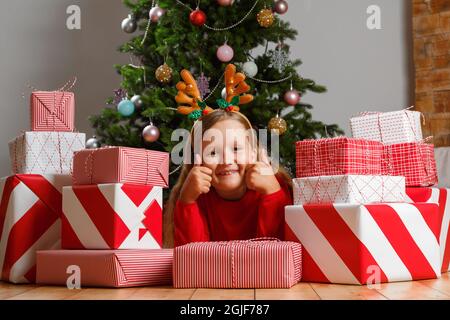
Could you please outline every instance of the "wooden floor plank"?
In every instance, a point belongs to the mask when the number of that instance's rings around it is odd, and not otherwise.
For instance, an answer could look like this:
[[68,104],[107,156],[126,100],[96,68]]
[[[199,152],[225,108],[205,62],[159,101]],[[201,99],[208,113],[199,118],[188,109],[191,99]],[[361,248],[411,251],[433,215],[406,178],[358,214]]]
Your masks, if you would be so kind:
[[115,288],[87,288],[83,289],[80,289],[76,295],[69,298],[72,300],[123,300],[127,299],[136,292],[139,288],[123,288],[119,289]]
[[422,283],[418,281],[410,281],[406,282],[401,282],[380,284],[380,289],[376,290],[389,299],[394,300],[423,300],[446,299],[450,299],[450,294],[446,294],[429,286]]
[[20,294],[8,298],[8,300],[61,300],[69,298],[77,294],[77,290],[71,290],[66,287],[37,287]]
[[153,288],[141,288],[137,289],[134,293],[127,298],[131,300],[189,300],[195,291],[197,289],[175,289],[171,287],[155,287]]
[[324,284],[320,283],[311,283],[311,286],[318,295],[322,300],[386,300],[386,297],[377,291],[366,286],[350,285]]
[[35,285],[18,285],[1,282],[0,283],[0,300],[2,300],[10,298],[34,289],[38,287]]
[[193,300],[254,300],[255,294],[255,289],[197,289],[194,293],[191,298]]
[[446,273],[441,275],[443,276],[439,279],[435,279],[418,281],[420,283],[439,291],[445,294],[450,296],[450,273]]
[[317,300],[321,298],[317,294],[313,289],[309,283],[300,283],[289,289],[255,289],[255,299],[258,300]]

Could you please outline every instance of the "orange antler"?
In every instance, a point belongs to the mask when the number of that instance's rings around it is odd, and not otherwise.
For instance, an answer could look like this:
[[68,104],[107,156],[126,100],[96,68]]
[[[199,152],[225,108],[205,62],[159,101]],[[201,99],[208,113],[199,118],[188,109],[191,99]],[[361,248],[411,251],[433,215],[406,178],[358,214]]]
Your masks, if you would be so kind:
[[[175,99],[179,105],[177,109],[179,113],[187,115],[193,112],[193,111],[201,109],[199,105],[198,106],[198,101],[202,101],[202,99],[196,81],[192,75],[189,71],[184,69],[180,74],[184,81],[178,82],[176,86],[178,93]],[[212,110],[210,107],[206,107],[207,110]]]
[[[242,73],[236,73],[236,66],[232,64],[228,64],[225,70],[226,99],[227,102],[231,102],[234,97],[239,96],[239,105],[250,103],[255,98],[250,94],[246,94],[250,89],[250,87],[245,81],[246,76]],[[239,111],[239,107],[235,105],[234,110]]]

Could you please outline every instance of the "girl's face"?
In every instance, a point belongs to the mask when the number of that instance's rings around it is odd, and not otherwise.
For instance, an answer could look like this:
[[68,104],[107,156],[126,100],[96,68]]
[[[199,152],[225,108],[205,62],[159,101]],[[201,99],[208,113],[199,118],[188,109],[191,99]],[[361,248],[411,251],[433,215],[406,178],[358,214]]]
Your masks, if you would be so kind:
[[256,161],[255,153],[251,151],[250,132],[238,121],[230,119],[218,122],[204,133],[202,146],[203,148],[203,157],[202,166],[209,167],[212,171],[212,185],[223,198],[230,199],[237,199],[241,197],[246,190],[245,175],[247,165]]

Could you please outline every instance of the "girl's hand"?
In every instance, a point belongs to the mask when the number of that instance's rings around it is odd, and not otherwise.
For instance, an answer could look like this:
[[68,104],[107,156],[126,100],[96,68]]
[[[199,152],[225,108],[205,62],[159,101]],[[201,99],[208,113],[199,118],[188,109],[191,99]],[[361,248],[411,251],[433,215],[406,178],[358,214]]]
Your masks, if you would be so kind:
[[266,153],[263,153],[261,157],[261,161],[255,163],[248,166],[246,172],[246,183],[248,188],[264,195],[275,193],[281,189],[281,187],[278,181],[275,176],[274,172]]
[[210,189],[211,185],[212,177],[212,170],[206,167],[201,166],[201,157],[197,154],[195,158],[195,162],[194,166],[189,173],[180,192],[180,200],[185,203],[191,203],[196,201],[199,196],[203,193],[208,193]]

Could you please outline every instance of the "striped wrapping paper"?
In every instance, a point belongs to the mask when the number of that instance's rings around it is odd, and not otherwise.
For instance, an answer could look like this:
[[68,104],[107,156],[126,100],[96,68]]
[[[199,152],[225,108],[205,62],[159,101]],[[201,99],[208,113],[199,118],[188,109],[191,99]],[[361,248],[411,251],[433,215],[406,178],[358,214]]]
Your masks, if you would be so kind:
[[438,229],[440,248],[441,272],[450,272],[450,189],[438,188],[432,188],[429,187],[425,188],[406,188],[407,201],[423,203],[435,203],[439,205],[438,220],[439,218],[439,231]]
[[365,205],[333,204],[294,206],[286,206],[286,227],[285,234],[286,240],[299,241],[303,247],[303,281],[344,284],[356,284],[361,285],[387,282],[404,281],[439,278],[441,274],[439,236],[438,205],[429,203],[395,203],[391,204],[369,204]]
[[61,91],[36,91],[31,94],[30,100],[31,120],[31,127],[32,131],[49,131],[70,132],[74,131],[75,111],[75,100],[74,93]]
[[404,202],[405,198],[405,178],[398,176],[353,175],[339,175],[335,176],[326,176],[302,178],[293,179],[294,205],[326,203],[349,203],[358,204],[388,202]]
[[220,242],[198,242],[176,247],[174,251],[174,272],[173,279],[175,288],[290,288],[301,280],[302,264],[301,245],[297,243],[254,239],[256,240]]
[[169,163],[169,153],[143,149],[144,148],[112,147],[104,147],[104,148],[84,150],[75,153],[73,164],[73,181],[74,185],[113,183],[125,183],[141,185],[149,185],[163,187],[168,187],[169,181],[168,177]]
[[434,155],[434,145],[421,142],[419,143],[413,142],[415,143],[404,143],[384,146],[382,166],[384,174],[396,176],[404,176],[406,179],[406,186],[409,187],[431,186],[438,183],[437,176],[436,162]]
[[297,178],[318,176],[341,175],[347,174],[360,175],[378,175],[382,174],[381,160],[383,149],[383,145],[379,142],[360,139],[355,139],[344,137],[322,139],[297,141],[296,145],[296,174]]
[[162,188],[158,187],[123,184],[106,184],[63,187],[62,249],[160,249],[162,245]]
[[417,142],[423,139],[421,124],[421,113],[416,111],[400,110],[402,111],[386,112],[368,112],[350,119],[350,125],[353,137],[377,141],[384,143],[386,145],[411,142]]
[[37,284],[66,286],[70,275],[75,273],[67,273],[69,266],[75,266],[79,267],[80,275],[80,283],[81,287],[111,287],[115,288],[126,287],[172,285],[173,249],[155,249],[153,250],[55,250],[39,251],[37,254],[37,273],[36,280]]
[[0,211],[0,280],[16,283],[33,283],[35,279],[35,256],[37,250],[55,249],[60,248],[61,226],[60,218],[61,214],[62,202],[61,190],[63,186],[71,184],[71,177],[67,175],[16,175],[0,179],[0,192],[1,196]]

